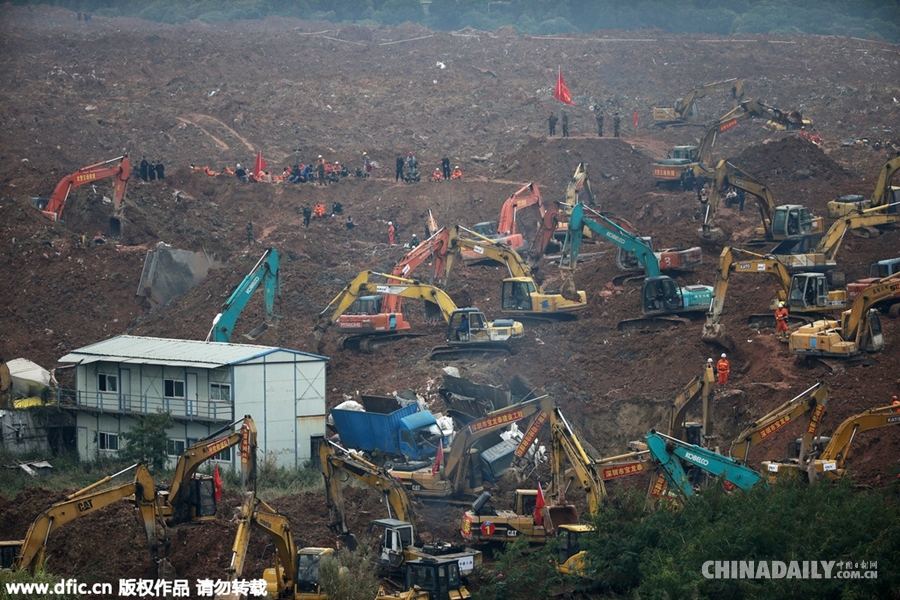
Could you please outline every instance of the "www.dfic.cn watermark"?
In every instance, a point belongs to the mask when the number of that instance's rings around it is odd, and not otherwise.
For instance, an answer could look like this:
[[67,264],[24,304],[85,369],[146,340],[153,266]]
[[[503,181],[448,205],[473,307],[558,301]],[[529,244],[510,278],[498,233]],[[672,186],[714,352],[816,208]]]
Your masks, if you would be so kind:
[[713,561],[705,561],[701,568],[703,576],[708,579],[877,579],[877,561]]

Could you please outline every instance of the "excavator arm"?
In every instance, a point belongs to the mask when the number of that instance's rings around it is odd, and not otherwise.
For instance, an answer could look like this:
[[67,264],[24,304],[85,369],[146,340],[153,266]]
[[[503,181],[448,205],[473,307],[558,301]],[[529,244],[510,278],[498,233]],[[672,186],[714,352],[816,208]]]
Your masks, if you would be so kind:
[[741,463],[747,463],[750,449],[782,428],[806,414],[810,413],[809,421],[802,437],[799,462],[804,464],[807,453],[811,447],[819,425],[827,409],[828,393],[825,385],[820,382],[755,421],[737,436],[731,445],[730,456]]
[[339,471],[345,473],[372,488],[382,493],[389,508],[389,517],[415,524],[415,513],[403,484],[392,476],[388,471],[371,463],[328,440],[323,440],[319,449],[321,466],[325,482],[326,496],[331,522],[329,526],[351,548],[357,542],[347,526]]
[[[225,342],[230,343],[235,323],[258,287],[262,283],[264,291],[267,319],[274,316],[274,302],[276,295],[280,294],[280,280],[278,252],[274,247],[266,250],[254,267],[224,303],[221,312],[216,316],[206,341]],[[247,336],[254,339],[267,329],[268,325],[257,328]]]
[[[569,253],[569,269],[574,270],[577,263],[583,236],[583,230],[586,226],[592,232],[610,241],[619,247],[633,254],[643,267],[647,277],[656,277],[661,275],[659,261],[649,245],[639,236],[633,232],[627,230],[611,219],[586,207],[580,202],[573,207],[569,220],[566,245]],[[585,218],[585,210],[591,211],[590,218]]]
[[682,459],[688,463],[723,479],[736,486],[748,491],[763,479],[762,475],[730,458],[698,446],[689,444],[652,430],[646,436],[646,442],[651,455],[663,474],[670,487],[686,497],[691,497],[695,493],[688,476],[681,463]]
[[691,90],[684,96],[676,101],[673,108],[663,108],[655,107],[653,111],[655,121],[662,125],[679,121],[685,120],[689,114],[693,112],[693,104],[699,99],[714,93],[730,92],[736,107],[743,97],[743,83],[741,79],[732,78],[723,81],[702,85]]
[[571,208],[581,201],[580,196],[581,192],[585,193],[587,197],[586,204],[595,205],[595,197],[592,191],[590,180],[587,174],[586,165],[584,162],[580,162],[577,166],[575,171],[567,187],[566,196],[566,205]]
[[[242,419],[234,422],[189,447],[179,458],[176,465],[171,486],[163,505],[163,514],[168,522],[177,523],[183,522],[191,518],[186,500],[188,486],[201,464],[225,449],[240,445],[241,452],[242,484],[245,489],[252,486],[255,475],[257,440],[257,429],[251,416],[247,415]],[[233,430],[236,424],[242,424],[238,430]]]
[[120,220],[122,216],[123,204],[126,191],[126,186],[131,174],[131,165],[127,154],[109,160],[82,168],[60,180],[42,211],[46,215],[57,221],[62,219],[67,200],[72,189],[110,177],[115,177],[112,220]]
[[587,495],[588,508],[591,515],[596,515],[606,494],[603,476],[596,463],[588,454],[563,415],[557,408],[551,414],[551,437],[553,446],[551,460],[551,466],[553,473],[554,492],[558,494],[557,502],[564,505],[564,497],[567,486],[564,480],[566,471],[563,467],[562,456],[567,459],[580,485]]
[[845,311],[842,315],[842,336],[844,340],[856,340],[857,346],[860,346],[861,337],[866,328],[864,323],[872,307],[880,301],[894,296],[900,293],[900,272],[878,280],[866,287],[854,301],[849,311]]
[[544,211],[544,204],[537,184],[532,182],[522,187],[505,201],[501,208],[500,219],[498,223],[497,231],[499,236],[509,236],[517,234],[517,219],[519,212],[531,206],[536,206],[542,215]]
[[[449,281],[451,272],[456,263],[460,259],[462,250],[468,250],[476,253],[484,257],[505,265],[511,277],[520,277],[534,279],[531,269],[515,250],[497,241],[493,240],[461,226],[456,225],[449,232],[443,279],[445,286]],[[460,237],[461,231],[477,239],[468,239]]]
[[685,417],[688,407],[699,398],[702,404],[703,424],[703,431],[707,436],[712,434],[711,428],[712,408],[710,404],[714,393],[715,385],[715,379],[712,368],[707,366],[700,375],[693,378],[672,402],[668,430],[668,434],[678,439],[685,439]]
[[900,213],[888,211],[893,207],[900,206],[900,202],[896,203],[886,204],[864,210],[859,214],[851,215],[837,221],[832,225],[812,251],[813,254],[822,254],[827,261],[834,261],[836,255],[847,232],[851,230],[866,227],[872,227],[900,222]]
[[[16,568],[29,570],[32,574],[43,561],[47,542],[50,534],[64,525],[76,519],[90,514],[130,496],[134,496],[135,502],[141,513],[152,558],[156,561],[161,560],[159,553],[162,548],[167,555],[169,543],[165,526],[160,514],[154,482],[149,472],[144,465],[136,464],[101,480],[69,496],[64,500],[53,505],[40,514],[30,526],[15,563]],[[135,469],[134,481],[116,486],[103,489],[96,489],[123,473]]]
[[897,192],[896,188],[892,188],[891,183],[894,176],[900,169],[900,155],[888,161],[881,169],[876,184],[871,201],[871,206],[876,207],[891,204],[894,199]]
[[820,458],[814,461],[813,466],[815,470],[827,473],[831,478],[839,478],[844,472],[844,466],[850,451],[851,445],[857,435],[869,430],[889,426],[900,425],[900,415],[895,404],[871,409],[849,418],[838,426],[822,453]]

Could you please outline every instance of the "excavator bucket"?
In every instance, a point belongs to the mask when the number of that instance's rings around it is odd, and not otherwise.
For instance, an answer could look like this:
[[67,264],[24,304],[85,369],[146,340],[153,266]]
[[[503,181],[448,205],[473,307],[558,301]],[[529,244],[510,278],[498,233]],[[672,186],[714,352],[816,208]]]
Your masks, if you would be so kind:
[[157,562],[158,574],[158,579],[165,580],[171,581],[177,578],[177,571],[167,558],[162,558]]
[[706,324],[702,331],[701,338],[703,342],[711,344],[716,344],[732,351],[735,347],[734,340],[725,331],[724,327],[720,324]]
[[558,505],[544,506],[541,510],[545,531],[552,534],[562,525],[574,524],[578,524],[578,513],[577,509],[574,505],[566,504],[556,504]]
[[269,323],[263,323],[248,333],[243,335],[245,338],[252,341],[257,339],[261,335],[269,329]]
[[567,270],[563,269],[560,283],[560,294],[564,299],[575,302],[580,301],[580,297],[575,282],[574,270]]

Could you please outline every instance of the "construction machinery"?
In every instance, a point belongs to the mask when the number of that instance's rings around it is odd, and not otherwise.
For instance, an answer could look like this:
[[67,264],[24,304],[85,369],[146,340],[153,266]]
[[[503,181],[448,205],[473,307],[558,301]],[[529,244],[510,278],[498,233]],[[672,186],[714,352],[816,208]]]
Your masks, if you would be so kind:
[[867,199],[860,195],[844,197],[829,202],[827,206],[828,217],[838,219],[859,212],[867,208],[891,204],[895,205],[894,211],[899,210],[895,207],[900,206],[900,187],[891,185],[892,179],[900,168],[900,155],[889,160],[881,168],[872,197]]
[[570,298],[574,285],[574,274],[581,246],[582,232],[585,227],[631,253],[643,265],[645,273],[641,294],[641,306],[643,314],[650,318],[630,319],[619,323],[619,329],[658,328],[681,324],[684,320],[667,318],[663,315],[706,311],[712,298],[712,287],[703,285],[680,287],[674,279],[661,274],[660,263],[657,257],[640,237],[623,229],[594,210],[590,219],[585,218],[585,206],[579,202],[573,209],[569,221],[569,231],[566,242],[569,256],[569,277],[565,279],[561,292],[564,297]]
[[206,341],[230,343],[233,333],[235,324],[255,291],[262,285],[263,287],[266,311],[266,322],[243,336],[251,341],[257,338],[269,328],[271,319],[280,317],[274,314],[274,304],[276,296],[280,295],[280,280],[279,261],[277,249],[268,248],[253,268],[246,276],[224,303],[221,311],[215,317],[211,328],[207,336]]
[[688,499],[695,494],[691,477],[682,465],[682,461],[705,472],[721,478],[733,485],[747,491],[761,482],[766,485],[762,475],[732,459],[697,445],[687,443],[652,430],[644,438],[651,456],[663,475],[670,488],[683,497]]
[[456,560],[463,575],[468,575],[482,563],[482,552],[435,540],[427,544],[421,541],[415,528],[416,517],[404,485],[383,468],[379,467],[327,440],[323,440],[319,450],[321,466],[325,482],[326,496],[330,519],[329,527],[335,532],[339,539],[351,549],[356,549],[357,541],[347,525],[341,483],[341,473],[348,475],[383,494],[388,511],[389,518],[372,520],[369,528],[370,532],[377,527],[383,529],[382,541],[376,562],[385,570],[396,571],[406,562],[420,558],[442,557]]
[[[243,419],[237,420],[190,446],[179,458],[175,467],[172,483],[168,486],[160,486],[160,497],[161,513],[167,524],[172,525],[185,522],[201,522],[215,519],[217,510],[213,477],[206,475],[198,475],[197,471],[201,464],[223,451],[236,446],[240,447],[242,474],[242,485],[246,489],[255,478],[257,431],[254,420],[247,414]],[[241,428],[234,429],[239,423]]]
[[697,100],[712,94],[725,93],[730,93],[736,108],[743,98],[743,83],[741,79],[731,78],[726,80],[703,85],[694,88],[682,97],[675,101],[674,107],[653,107],[653,114],[654,126],[661,127],[688,124],[697,120],[699,116],[697,106]]
[[[720,320],[731,275],[735,273],[760,274],[769,275],[776,287],[775,303],[785,303],[790,312],[789,323],[804,324],[811,322],[809,318],[800,316],[842,310],[847,306],[847,293],[842,290],[831,290],[826,275],[814,272],[790,274],[785,266],[773,256],[765,256],[746,250],[725,246],[720,255],[712,297],[702,335],[704,341],[719,344],[729,348],[733,347],[733,343]],[[750,323],[769,327],[774,326],[774,312],[762,315],[751,315],[748,319]]]
[[405,586],[406,591],[398,592],[387,592],[382,585],[375,600],[466,600],[471,598],[471,594],[464,585],[457,561],[440,557],[412,559],[406,563]]
[[801,327],[791,334],[789,345],[791,353],[811,357],[829,357],[845,359],[855,358],[863,352],[878,352],[884,348],[884,341],[880,313],[873,306],[884,299],[896,296],[900,290],[900,272],[891,276],[877,280],[865,289],[853,302],[850,309],[843,311],[839,320],[819,320]]
[[778,461],[763,461],[763,469],[768,472],[770,482],[786,477],[796,476],[800,472],[807,472],[811,479],[818,473],[823,473],[828,479],[837,480],[846,473],[846,463],[852,443],[858,434],[873,429],[890,426],[900,425],[900,413],[896,404],[866,410],[847,419],[839,425],[830,438],[819,456],[805,463],[796,457]]
[[[863,291],[867,287],[879,279],[892,275],[900,271],[900,257],[878,261],[870,265],[869,272],[869,276],[854,282],[848,283],[846,295],[849,302],[854,301]],[[900,294],[896,294],[874,304],[873,306],[882,312],[887,314],[892,318],[896,318],[900,317]]]
[[[335,555],[333,548],[308,547],[297,550],[290,525],[286,518],[258,497],[254,491],[246,491],[237,520],[238,525],[232,549],[232,557],[227,570],[229,581],[241,580],[249,545],[251,529],[256,529],[266,534],[274,546],[274,566],[264,570],[263,577],[266,583],[266,590],[271,597],[278,599],[305,600],[327,600],[328,596],[319,582],[319,566],[323,557]],[[222,598],[240,598],[236,594]]]
[[121,236],[124,216],[124,202],[127,183],[131,175],[131,164],[127,154],[106,161],[84,167],[65,177],[58,182],[49,198],[33,198],[32,202],[47,216],[64,224],[63,215],[70,192],[77,187],[88,184],[92,184],[106,178],[115,177],[112,202],[113,210],[109,222],[110,235],[117,238]]
[[[12,566],[33,573],[43,563],[46,547],[50,534],[69,522],[93,513],[118,501],[132,497],[141,514],[151,556],[158,567],[160,576],[174,573],[167,559],[169,548],[168,534],[153,479],[146,467],[141,464],[135,464],[69,495],[63,500],[54,504],[42,512],[31,524],[24,540],[3,544],[20,548]],[[110,487],[101,487],[118,477],[134,469],[134,477],[132,481]]]
[[799,463],[804,464],[812,448],[820,424],[827,410],[828,392],[825,385],[820,382],[763,416],[757,419],[741,432],[731,444],[729,455],[734,459],[746,465],[749,461],[749,453],[751,448],[809,412],[808,422],[800,439],[799,450]]
[[[552,503],[545,504],[543,490],[516,490],[515,508],[511,510],[493,510],[486,507],[491,494],[484,492],[464,515],[461,532],[464,538],[483,543],[512,541],[520,537],[526,537],[530,543],[545,543],[550,536],[557,536],[561,543],[560,554],[557,558],[557,569],[563,575],[581,575],[585,569],[585,558],[580,538],[595,531],[592,525],[578,524],[578,513],[575,506],[566,502],[565,494],[572,483],[581,488],[586,495],[589,514],[596,515],[606,494],[604,480],[642,472],[647,452],[631,453],[597,461],[590,456],[570,425],[557,407],[550,412],[550,427],[552,446],[550,461],[552,482],[547,491]],[[564,468],[567,461],[570,468]]]
[[784,264],[790,274],[802,271],[811,271],[827,273],[836,287],[844,284],[844,275],[836,270],[837,265],[835,257],[847,232],[860,229],[868,237],[879,235],[877,227],[900,223],[900,212],[890,212],[898,204],[889,204],[863,210],[859,213],[846,216],[834,222],[824,235],[801,235],[789,237],[781,242],[768,253]]
[[790,128],[799,128],[808,122],[798,111],[785,111],[769,106],[757,101],[745,101],[715,121],[708,127],[697,145],[675,146],[668,154],[667,158],[659,160],[653,165],[653,175],[657,185],[677,186],[684,190],[691,190],[697,183],[698,178],[712,176],[714,172],[712,157],[712,150],[718,135],[735,127],[741,119],[763,117]]
[[[565,222],[570,214],[572,209],[580,200],[582,192],[584,192],[588,201],[583,203],[593,206],[596,205],[596,198],[592,191],[590,180],[587,173],[587,164],[581,161],[576,167],[574,173],[567,186],[565,201],[562,203],[558,203],[559,211],[561,215],[555,231],[554,237],[560,242],[564,241],[567,231],[567,226]],[[585,235],[590,237],[591,233],[586,230]]]
[[[515,250],[501,243],[489,239],[460,226],[456,226],[450,230],[445,266],[444,285],[448,284],[451,272],[463,252],[467,251],[506,265],[509,276],[503,279],[501,293],[501,314],[515,316],[516,318],[563,319],[573,319],[576,312],[588,307],[585,291],[575,291],[575,298],[571,300],[554,291],[545,291],[540,284],[535,281],[532,270]],[[460,236],[460,232],[464,232],[478,239],[468,239]]]
[[[358,297],[374,294],[391,294],[406,298],[417,298],[435,304],[447,324],[446,337],[447,346],[435,347],[430,354],[433,359],[451,357],[473,352],[503,354],[510,354],[515,352],[511,342],[524,337],[524,327],[520,322],[509,319],[500,319],[490,322],[480,310],[472,307],[458,308],[451,298],[440,288],[418,281],[370,271],[363,271],[349,283],[321,312],[313,333],[316,342],[320,343],[329,326],[352,305]],[[369,281],[373,277],[383,278],[387,283],[376,283]],[[333,310],[330,317],[325,315],[329,310]]]
[[[523,235],[518,232],[517,221],[520,212],[530,207],[535,207],[542,217],[545,209],[538,185],[532,182],[525,185],[510,196],[501,207],[500,218],[498,222],[483,222],[475,224],[472,228],[475,232],[484,237],[503,244],[514,250],[523,249],[525,245]],[[483,260],[487,258],[470,251],[465,251],[463,255],[466,260]]]
[[[402,298],[392,294],[376,294],[357,297],[343,314],[339,315],[334,323],[337,332],[344,335],[341,347],[360,350],[364,352],[372,352],[387,342],[408,337],[417,337],[424,334],[411,332],[411,323],[406,320],[402,311]],[[427,261],[432,261],[433,265],[429,284],[439,285],[443,276],[449,234],[446,229],[439,229],[409,252],[404,257],[392,270],[391,276],[409,277],[416,268]],[[426,308],[433,305],[426,303]],[[426,319],[430,316],[426,311]]]
[[538,398],[493,411],[471,422],[457,432],[443,464],[435,466],[430,465],[414,470],[399,468],[392,469],[388,472],[409,491],[424,499],[441,499],[450,497],[473,496],[481,493],[483,489],[481,450],[475,446],[485,437],[524,419],[534,418],[514,453],[517,458],[523,458],[553,409],[553,401],[548,395]]
[[747,245],[783,240],[791,236],[821,233],[824,231],[824,219],[813,215],[808,208],[797,204],[790,204],[777,206],[773,195],[767,186],[756,180],[730,162],[723,160],[717,164],[712,180],[710,192],[705,214],[701,215],[703,222],[700,234],[703,240],[720,239],[724,236],[720,229],[713,227],[713,222],[718,204],[721,198],[727,205],[726,192],[731,188],[735,188],[739,194],[749,193],[756,198],[762,223],[755,233],[763,236],[764,240],[750,240]]

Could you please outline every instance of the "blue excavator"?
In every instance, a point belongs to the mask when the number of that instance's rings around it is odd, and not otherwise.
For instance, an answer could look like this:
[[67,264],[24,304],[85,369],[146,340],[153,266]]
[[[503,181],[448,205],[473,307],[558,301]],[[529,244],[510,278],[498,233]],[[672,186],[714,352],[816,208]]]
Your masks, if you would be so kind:
[[[627,319],[618,324],[618,330],[641,329],[660,329],[684,323],[683,319],[664,316],[694,312],[704,314],[710,306],[713,288],[705,285],[692,285],[681,287],[673,278],[661,274],[660,260],[645,240],[640,236],[623,228],[613,220],[600,213],[584,207],[580,201],[573,207],[569,218],[568,231],[563,249],[563,257],[568,253],[568,269],[571,275],[563,278],[561,293],[567,299],[573,299],[575,287],[573,275],[578,261],[584,228],[609,241],[631,254],[643,266],[645,275],[642,283],[641,306],[645,318]],[[591,215],[584,214],[587,209]]]
[[279,318],[274,312],[274,298],[280,294],[280,283],[278,251],[274,248],[268,248],[253,268],[224,303],[221,311],[214,319],[212,327],[207,336],[206,341],[230,343],[236,322],[257,288],[263,285],[266,309],[266,322],[243,336],[250,340],[254,340],[264,333],[269,327],[269,321],[273,318]]
[[735,460],[712,451],[651,430],[645,437],[646,444],[652,458],[664,476],[670,489],[687,499],[695,494],[693,483],[695,480],[683,466],[682,461],[705,472],[721,478],[727,482],[746,491],[748,491],[761,482],[762,486],[768,487],[762,475],[754,470],[741,464]]

